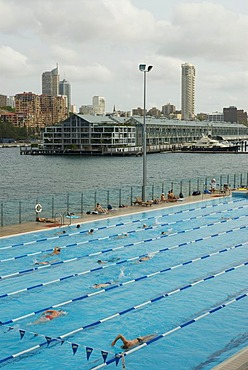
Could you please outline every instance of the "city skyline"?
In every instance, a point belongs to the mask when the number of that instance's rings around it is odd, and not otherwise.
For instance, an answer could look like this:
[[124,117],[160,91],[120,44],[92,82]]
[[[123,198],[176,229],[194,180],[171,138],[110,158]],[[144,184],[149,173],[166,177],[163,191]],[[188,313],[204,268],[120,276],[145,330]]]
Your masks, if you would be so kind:
[[195,91],[195,113],[221,111],[223,107],[235,106],[239,109],[248,110],[247,96],[248,76],[246,38],[248,30],[248,3],[241,0],[202,1],[198,0],[168,0],[165,5],[164,0],[117,0],[73,0],[69,3],[61,0],[59,9],[53,0],[35,1],[27,0],[23,11],[21,2],[14,0],[0,0],[0,10],[3,15],[0,27],[0,93],[9,96],[28,91],[38,94],[42,91],[41,76],[43,72],[52,70],[58,62],[60,79],[70,81],[72,92],[71,103],[77,105],[77,112],[81,105],[87,104],[92,96],[103,96],[106,100],[106,111],[111,112],[115,106],[116,110],[129,110],[143,105],[143,79],[138,69],[139,63],[148,63],[154,66],[148,77],[147,86],[147,108],[160,107],[170,102],[181,110],[181,64],[192,63],[197,71]]

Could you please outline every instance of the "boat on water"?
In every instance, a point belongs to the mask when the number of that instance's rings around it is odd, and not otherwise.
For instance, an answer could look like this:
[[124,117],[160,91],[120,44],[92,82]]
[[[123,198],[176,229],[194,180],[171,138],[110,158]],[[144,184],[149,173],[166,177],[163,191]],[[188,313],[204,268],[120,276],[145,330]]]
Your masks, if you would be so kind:
[[201,152],[208,153],[237,153],[239,149],[239,146],[233,144],[226,141],[221,141],[213,139],[211,137],[204,135],[202,138],[195,142],[190,143],[186,143],[186,144],[182,146],[181,150],[182,152],[203,153]]

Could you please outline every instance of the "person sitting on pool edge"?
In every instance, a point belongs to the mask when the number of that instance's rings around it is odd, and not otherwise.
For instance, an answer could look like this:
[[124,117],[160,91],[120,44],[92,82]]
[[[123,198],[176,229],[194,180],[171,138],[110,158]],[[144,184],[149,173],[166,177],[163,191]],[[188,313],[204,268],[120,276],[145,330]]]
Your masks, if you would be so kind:
[[97,211],[99,213],[106,213],[104,214],[109,213],[108,209],[104,209],[99,203],[97,203],[95,208],[94,211]]
[[143,343],[148,341],[155,337],[157,335],[153,335],[155,334],[139,337],[138,337],[132,340],[127,340],[123,335],[119,334],[114,340],[111,344],[111,346],[114,346],[119,339],[121,339],[123,343],[123,347],[122,345],[121,348],[126,349],[127,349],[143,344]]

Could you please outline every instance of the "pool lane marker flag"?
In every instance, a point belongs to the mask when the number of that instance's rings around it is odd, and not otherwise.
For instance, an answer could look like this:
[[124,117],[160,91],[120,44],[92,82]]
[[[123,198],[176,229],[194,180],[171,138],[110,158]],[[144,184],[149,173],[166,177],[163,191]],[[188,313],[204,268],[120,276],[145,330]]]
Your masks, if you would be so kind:
[[20,329],[19,331],[21,338],[19,339],[22,339],[24,337],[25,333],[25,331]]
[[52,340],[52,338],[47,336],[45,336],[46,342],[47,340],[47,344],[49,347],[49,345]]
[[78,344],[74,343],[72,343],[73,356],[74,355],[75,355],[78,349]]
[[87,360],[89,360],[90,356],[93,351],[93,348],[89,347],[86,347]]
[[105,363],[108,355],[108,352],[101,350],[101,353],[104,361]]
[[116,354],[115,357],[116,366],[117,366],[119,362],[122,355],[120,354]]

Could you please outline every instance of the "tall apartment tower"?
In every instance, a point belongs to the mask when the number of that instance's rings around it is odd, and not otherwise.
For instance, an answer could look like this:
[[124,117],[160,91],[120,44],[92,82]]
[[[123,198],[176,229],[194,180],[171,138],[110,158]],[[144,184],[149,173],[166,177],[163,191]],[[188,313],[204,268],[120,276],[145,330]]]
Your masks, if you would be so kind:
[[193,120],[195,117],[195,68],[192,64],[186,63],[181,65],[182,71],[182,80],[181,101],[182,120]]
[[105,113],[105,98],[103,97],[98,96],[94,96],[92,99],[92,103],[94,112],[96,115],[104,115]]
[[44,72],[42,75],[42,94],[45,94],[51,96],[58,96],[59,94],[59,81],[58,64],[57,67],[51,71]]
[[67,105],[68,111],[71,111],[71,86],[69,82],[64,79],[61,81],[59,81],[59,95],[62,95],[67,97]]

